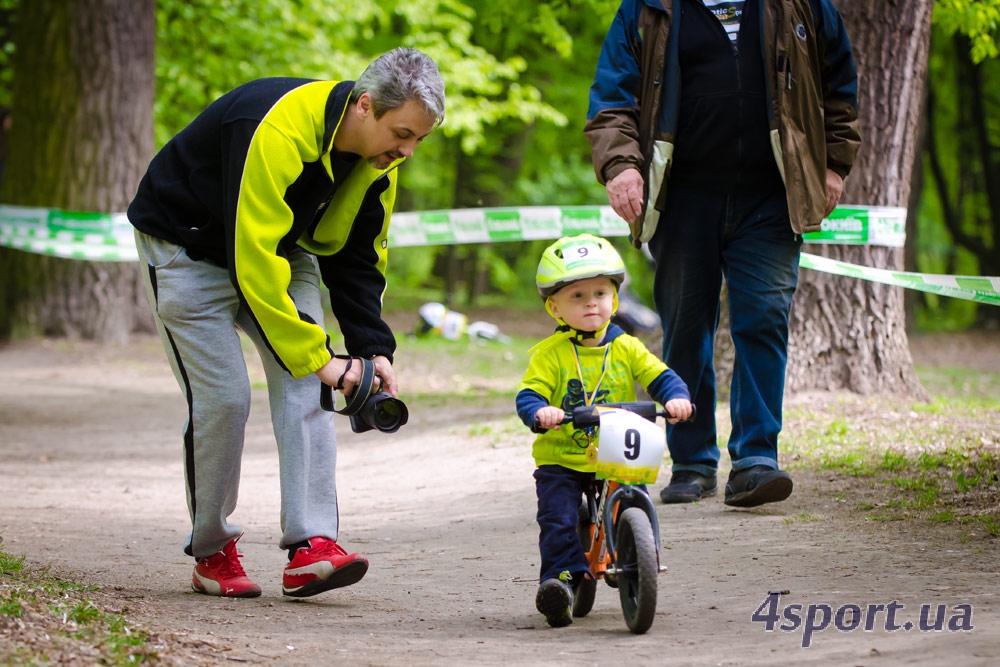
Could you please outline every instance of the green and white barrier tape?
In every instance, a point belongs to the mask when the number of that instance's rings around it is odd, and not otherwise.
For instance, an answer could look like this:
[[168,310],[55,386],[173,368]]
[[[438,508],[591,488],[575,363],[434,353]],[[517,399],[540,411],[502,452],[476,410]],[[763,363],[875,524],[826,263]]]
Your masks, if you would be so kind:
[[479,208],[403,213],[395,213],[392,218],[390,235],[393,247],[441,245],[548,239],[554,239],[567,235],[586,233],[607,237],[628,235],[628,225],[608,206],[533,206],[512,208]]
[[[628,235],[628,226],[607,206],[528,207],[459,209],[436,211],[397,213],[393,215],[391,233],[393,247],[405,247],[550,239],[582,233],[611,237]],[[96,214],[0,205],[0,245],[58,257],[97,261],[136,261],[137,257],[131,225],[124,213]],[[805,268],[1000,306],[1000,278],[929,275],[870,268],[803,253],[800,265]],[[865,244],[902,247],[905,240],[905,208],[841,206],[824,220],[821,232],[805,235],[805,241],[812,243]]]
[[[627,225],[607,206],[544,207],[543,206],[514,208],[477,208],[394,214],[392,220],[392,244],[396,247],[467,243],[479,243],[557,238],[561,236],[588,233],[603,236],[623,236],[628,234]],[[865,207],[845,206],[836,208],[823,222],[821,231],[804,235],[804,240],[811,243],[858,244],[904,247],[906,209],[893,207]]]
[[1000,277],[956,276],[893,271],[861,266],[807,253],[801,253],[800,266],[828,273],[896,286],[994,305],[1000,305]]
[[875,245],[901,248],[905,245],[906,228],[906,209],[898,207],[875,207],[839,206],[822,221],[820,231],[803,235],[803,239],[808,243],[862,245]]
[[58,210],[0,205],[0,245],[30,252],[72,259],[95,261],[137,261],[138,257],[135,245],[132,226],[124,213],[105,214],[99,213],[67,212]]
[[[463,209],[394,214],[392,221],[392,243],[394,247],[515,241],[553,238],[585,232],[603,236],[623,236],[628,234],[628,228],[609,206],[532,207]],[[0,245],[37,253],[75,259],[107,261],[135,261],[137,257],[130,225],[124,213],[100,214],[0,205]],[[905,209],[885,207],[839,207],[825,220],[821,231],[804,237],[809,243],[872,244],[902,247],[905,237]]]

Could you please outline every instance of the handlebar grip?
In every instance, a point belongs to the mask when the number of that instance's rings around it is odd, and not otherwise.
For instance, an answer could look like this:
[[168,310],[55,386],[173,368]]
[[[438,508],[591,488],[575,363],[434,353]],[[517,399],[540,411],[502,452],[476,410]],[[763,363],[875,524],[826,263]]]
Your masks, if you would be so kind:
[[[567,424],[571,423],[578,428],[593,426],[598,426],[600,421],[598,407],[613,407],[628,410],[654,422],[657,415],[666,418],[673,418],[666,410],[657,410],[656,404],[650,401],[638,401],[636,402],[624,402],[586,406],[579,406],[564,415],[561,424]],[[692,414],[684,421],[694,422],[697,416],[697,407],[692,403]],[[538,424],[537,418],[534,423],[537,428]]]
[[[565,412],[560,424],[573,424],[576,426],[583,426],[592,425],[589,421],[585,424],[578,421],[578,414],[583,414],[581,411],[585,413],[593,412],[594,416],[593,424],[596,425],[599,421],[596,410],[590,406],[579,406],[570,412]],[[539,420],[535,417],[532,424],[532,430],[536,431],[541,428]]]

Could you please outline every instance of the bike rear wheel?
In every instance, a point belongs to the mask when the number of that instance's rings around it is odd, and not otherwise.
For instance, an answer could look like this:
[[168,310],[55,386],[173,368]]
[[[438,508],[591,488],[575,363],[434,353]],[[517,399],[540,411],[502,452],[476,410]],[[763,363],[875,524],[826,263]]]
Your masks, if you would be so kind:
[[[593,579],[585,579],[575,585],[572,614],[575,618],[584,617],[592,610],[596,597],[597,581]],[[577,532],[584,552],[589,552],[593,545],[592,533],[593,527],[588,499],[584,498],[578,511],[578,517]]]
[[615,567],[623,614],[630,631],[636,634],[643,634],[651,627],[656,610],[657,580],[659,568],[654,536],[650,520],[641,508],[633,507],[624,510],[617,523]]
[[586,616],[592,609],[596,598],[597,582],[595,579],[584,579],[575,587],[572,611],[572,615],[577,618]]

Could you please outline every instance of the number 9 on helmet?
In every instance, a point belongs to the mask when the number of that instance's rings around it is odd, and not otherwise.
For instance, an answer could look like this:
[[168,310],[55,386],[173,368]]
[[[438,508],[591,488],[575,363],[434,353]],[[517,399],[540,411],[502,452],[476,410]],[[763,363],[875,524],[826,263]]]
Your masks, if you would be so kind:
[[608,277],[615,283],[616,289],[620,287],[625,275],[625,266],[619,253],[606,239],[588,234],[581,234],[576,236],[560,238],[545,249],[540,260],[536,274],[536,285],[543,301],[566,285],[580,280],[602,276]]

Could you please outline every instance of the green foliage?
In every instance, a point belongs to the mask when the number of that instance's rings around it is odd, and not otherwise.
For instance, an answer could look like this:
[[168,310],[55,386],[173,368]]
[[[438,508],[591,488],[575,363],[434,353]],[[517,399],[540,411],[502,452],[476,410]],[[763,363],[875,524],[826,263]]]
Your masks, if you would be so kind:
[[[999,212],[994,209],[996,155],[986,147],[1000,143],[1000,103],[1000,59],[992,58],[976,63],[970,56],[970,42],[967,31],[946,27],[938,17],[943,5],[938,4],[932,33],[927,85],[928,97],[926,121],[927,139],[923,159],[925,177],[921,200],[916,213],[916,246],[917,268],[920,272],[959,275],[996,275],[998,268],[996,260]],[[968,301],[921,293],[915,320],[920,331],[965,329],[974,324],[984,325],[995,309]],[[951,2],[942,15],[954,12],[959,3]]]
[[228,90],[251,79],[267,76],[288,76],[318,78],[351,78],[361,71],[369,59],[366,53],[353,51],[349,45],[371,33],[366,28],[381,15],[375,3],[338,0],[320,3],[290,3],[279,0],[161,0],[157,5],[157,51],[156,144],[161,145],[183,127],[210,102]]
[[998,46],[998,29],[1000,29],[1000,0],[936,0],[933,13],[933,22],[949,36],[959,32],[970,38],[972,60],[978,63],[989,58],[996,58],[1000,53]]
[[[391,283],[389,287],[393,292],[402,287],[413,289],[425,287],[441,290],[444,283],[433,275],[433,271],[436,249],[431,247],[411,247],[395,250],[390,254],[389,263],[390,268],[388,275]],[[439,296],[427,300],[440,300]]]
[[[322,3],[284,2],[280,0],[161,0],[158,4],[156,145],[162,145],[217,96],[247,80],[264,76],[352,79],[377,55],[399,45],[418,48],[437,60],[446,84],[447,112],[443,126],[421,147],[413,163],[401,167],[397,210],[432,210],[476,206],[604,204],[607,200],[591,169],[589,148],[582,134],[589,87],[603,34],[618,4],[617,0],[560,0],[553,2],[474,3],[455,0],[333,0]],[[534,266],[519,266],[519,243],[485,250],[475,261],[488,268],[490,290],[508,294],[533,289]],[[443,277],[426,272],[446,250],[438,248],[429,254],[410,250],[393,256],[394,278],[411,287],[434,286],[444,290]]]
[[15,45],[13,39],[14,15],[20,0],[0,0],[0,105],[9,107],[11,103],[12,70],[11,66]]
[[[454,0],[372,1],[332,0],[322,3],[289,3],[278,0],[191,0],[163,0],[158,3],[157,144],[161,145],[213,99],[244,81],[263,76],[299,76],[317,78],[350,79],[356,77],[372,58],[399,45],[423,50],[438,62],[447,88],[448,112],[442,134],[461,138],[461,148],[470,154],[487,140],[486,129],[508,118],[524,123],[548,122],[564,126],[567,118],[543,100],[541,90],[520,80],[529,63],[520,53],[499,58],[476,42],[476,7]],[[551,8],[542,11],[543,21],[524,24],[533,32],[552,28],[556,19]],[[557,42],[565,49],[566,31],[552,31],[565,37]]]

